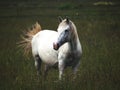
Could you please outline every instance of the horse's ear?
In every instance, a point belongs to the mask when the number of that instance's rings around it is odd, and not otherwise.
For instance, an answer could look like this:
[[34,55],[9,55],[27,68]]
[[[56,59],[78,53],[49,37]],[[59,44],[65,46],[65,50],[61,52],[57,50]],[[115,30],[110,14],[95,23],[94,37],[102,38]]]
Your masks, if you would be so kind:
[[40,20],[36,20],[38,21],[36,23],[40,24]]
[[63,20],[61,16],[58,17],[59,22],[63,22],[61,21]]
[[66,22],[68,25],[70,21],[68,17],[66,17]]

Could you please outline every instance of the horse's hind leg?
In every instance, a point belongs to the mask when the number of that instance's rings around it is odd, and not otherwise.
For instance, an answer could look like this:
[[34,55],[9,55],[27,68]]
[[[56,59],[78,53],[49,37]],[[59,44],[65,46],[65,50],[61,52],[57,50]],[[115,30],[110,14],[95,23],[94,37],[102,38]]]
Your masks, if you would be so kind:
[[50,66],[46,64],[45,63],[44,75],[44,78],[45,80],[48,74],[48,70],[49,72]]
[[37,75],[40,75],[41,74],[40,70],[41,66],[41,60],[39,56],[40,55],[37,55],[34,57],[35,61],[35,66],[37,70]]

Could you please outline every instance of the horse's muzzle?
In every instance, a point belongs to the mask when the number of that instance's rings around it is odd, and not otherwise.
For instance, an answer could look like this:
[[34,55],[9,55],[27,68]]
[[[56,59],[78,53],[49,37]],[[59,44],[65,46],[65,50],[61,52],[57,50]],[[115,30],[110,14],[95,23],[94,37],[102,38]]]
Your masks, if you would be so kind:
[[59,49],[59,44],[57,43],[53,43],[53,47],[56,51],[57,50]]

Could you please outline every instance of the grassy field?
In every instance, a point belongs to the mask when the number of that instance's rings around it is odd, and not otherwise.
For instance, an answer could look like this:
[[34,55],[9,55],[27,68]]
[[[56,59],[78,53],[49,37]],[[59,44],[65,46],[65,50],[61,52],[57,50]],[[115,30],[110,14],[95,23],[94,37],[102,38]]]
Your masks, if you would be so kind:
[[[94,5],[94,2],[85,3],[81,3],[75,2],[74,3],[68,2],[61,2],[57,0],[53,2],[25,3],[23,2],[18,4],[12,5],[8,3],[6,8],[2,3],[0,10],[0,42],[1,40],[0,47],[0,90],[119,90],[120,80],[120,8],[119,3],[115,2],[111,2],[115,5],[111,5],[102,3],[97,3],[97,5]],[[22,51],[17,47],[16,42],[20,41],[20,36],[23,30],[27,29],[29,27],[37,21],[39,21],[43,29],[52,29],[56,30],[58,25],[57,16],[69,16],[71,20],[75,23],[77,27],[80,40],[82,45],[83,51],[83,55],[81,60],[81,64],[79,68],[78,74],[78,78],[73,82],[71,76],[69,75],[71,72],[70,68],[65,70],[65,80],[57,83],[55,82],[58,78],[58,70],[51,70],[49,73],[46,81],[44,81],[42,76],[37,77],[36,72],[34,65],[34,61],[31,56],[29,60],[24,57]]]

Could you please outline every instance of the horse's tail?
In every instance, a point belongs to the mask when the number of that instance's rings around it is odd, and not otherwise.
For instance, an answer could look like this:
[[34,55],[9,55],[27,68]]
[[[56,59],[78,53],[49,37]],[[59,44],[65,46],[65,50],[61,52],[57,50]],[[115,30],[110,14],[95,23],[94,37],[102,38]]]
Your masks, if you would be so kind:
[[21,37],[22,40],[18,42],[18,47],[22,47],[24,49],[23,53],[25,54],[23,55],[27,57],[30,53],[31,51],[31,41],[34,35],[40,31],[41,31],[41,27],[39,23],[37,22],[31,27],[33,28],[28,29],[28,30],[23,32],[23,36],[22,34]]

